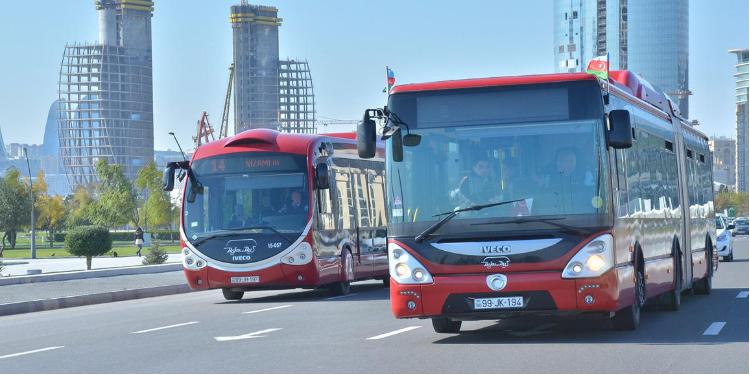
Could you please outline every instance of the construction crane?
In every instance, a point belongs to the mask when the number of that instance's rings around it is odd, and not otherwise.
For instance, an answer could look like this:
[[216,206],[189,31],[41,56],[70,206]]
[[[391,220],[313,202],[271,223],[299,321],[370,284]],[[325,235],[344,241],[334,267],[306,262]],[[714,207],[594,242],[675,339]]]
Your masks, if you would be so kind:
[[224,138],[228,136],[228,121],[230,106],[230,102],[232,90],[234,71],[234,62],[229,67],[229,77],[222,116],[220,126],[219,139]]
[[214,134],[214,130],[209,122],[208,115],[206,111],[202,111],[201,116],[197,124],[197,131],[196,136],[193,137],[196,149],[204,143],[212,142],[215,139]]

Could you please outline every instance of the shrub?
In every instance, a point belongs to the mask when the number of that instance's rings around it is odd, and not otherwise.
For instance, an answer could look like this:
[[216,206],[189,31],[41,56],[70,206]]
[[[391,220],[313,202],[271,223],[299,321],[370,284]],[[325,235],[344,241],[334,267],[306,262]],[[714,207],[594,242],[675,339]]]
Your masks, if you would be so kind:
[[168,254],[164,250],[160,249],[160,245],[158,241],[153,241],[149,251],[144,258],[142,262],[145,265],[163,264],[168,258]]
[[70,253],[77,256],[82,256],[86,257],[87,270],[91,270],[91,263],[92,257],[103,255],[112,249],[112,239],[108,229],[100,226],[80,226],[69,231],[65,238],[65,249]]

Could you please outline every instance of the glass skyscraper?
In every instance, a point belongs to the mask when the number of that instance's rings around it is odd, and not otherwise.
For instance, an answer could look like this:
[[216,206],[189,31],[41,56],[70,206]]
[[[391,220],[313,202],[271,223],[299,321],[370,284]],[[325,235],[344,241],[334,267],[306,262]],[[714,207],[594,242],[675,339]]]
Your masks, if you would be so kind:
[[609,53],[611,70],[626,69],[635,72],[666,93],[678,104],[682,115],[687,118],[689,114],[688,97],[690,93],[688,87],[688,0],[556,0],[554,4],[554,51],[557,72],[585,71],[586,65],[592,58]]
[[737,190],[741,192],[748,192],[748,186],[749,169],[748,162],[748,85],[749,49],[737,49],[728,51],[735,54],[737,58],[736,70],[734,75],[736,80],[735,92],[736,110],[736,155],[737,159],[736,164],[736,172]]

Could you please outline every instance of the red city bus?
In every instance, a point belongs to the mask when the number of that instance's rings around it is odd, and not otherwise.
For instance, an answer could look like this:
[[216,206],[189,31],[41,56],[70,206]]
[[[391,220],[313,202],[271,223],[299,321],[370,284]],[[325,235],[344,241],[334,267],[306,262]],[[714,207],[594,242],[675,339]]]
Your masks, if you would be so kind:
[[175,170],[180,170],[184,187],[180,232],[184,273],[192,289],[221,289],[227,300],[241,300],[245,291],[259,289],[309,288],[327,286],[335,294],[347,294],[352,281],[368,279],[381,279],[388,285],[388,265],[386,245],[384,161],[382,147],[375,159],[363,160],[357,156],[354,133],[319,135],[288,134],[266,129],[255,129],[200,146],[195,152],[191,162],[170,162],[164,172],[164,190],[173,190]]
[[391,310],[397,318],[431,318],[435,332],[459,332],[463,320],[495,319],[523,315],[597,315],[607,317],[617,329],[637,329],[646,300],[658,302],[675,311],[680,305],[681,293],[689,288],[708,294],[716,265],[711,156],[706,136],[691,127],[666,96],[629,71],[615,71],[606,82],[584,73],[488,78],[401,85],[392,89],[387,108],[367,110],[358,131],[360,157],[375,155],[375,118],[385,120],[386,174],[388,197],[388,248]]

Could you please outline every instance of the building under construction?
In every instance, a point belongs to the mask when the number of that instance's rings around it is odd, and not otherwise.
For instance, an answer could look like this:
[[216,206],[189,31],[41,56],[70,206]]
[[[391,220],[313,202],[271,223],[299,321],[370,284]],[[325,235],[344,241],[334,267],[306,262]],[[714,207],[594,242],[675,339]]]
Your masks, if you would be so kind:
[[274,7],[248,4],[243,0],[242,3],[231,7],[230,20],[233,30],[234,96],[234,108],[235,132],[258,128],[269,128],[287,132],[308,133],[315,133],[315,116],[313,86],[308,61],[286,60],[279,60],[279,27],[283,21],[278,16],[278,9]]
[[60,153],[65,171],[72,186],[84,185],[95,181],[96,175],[94,167],[98,160],[104,158],[110,163],[121,165],[127,177],[134,179],[139,169],[153,159],[153,108],[151,18],[154,10],[152,1],[138,0],[97,0],[95,3],[99,18],[99,44],[74,44],[66,45],[61,63],[59,85],[59,116],[58,128],[60,143]]

